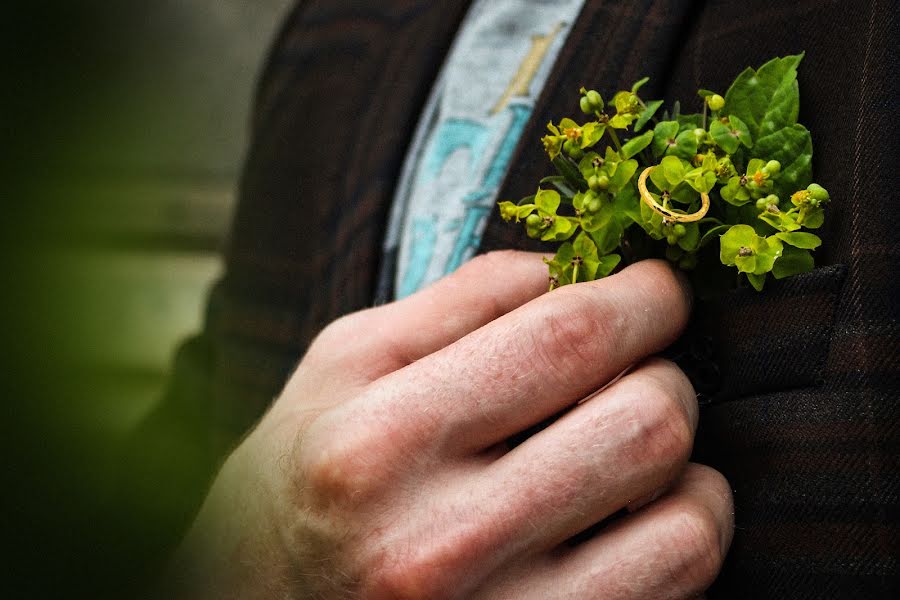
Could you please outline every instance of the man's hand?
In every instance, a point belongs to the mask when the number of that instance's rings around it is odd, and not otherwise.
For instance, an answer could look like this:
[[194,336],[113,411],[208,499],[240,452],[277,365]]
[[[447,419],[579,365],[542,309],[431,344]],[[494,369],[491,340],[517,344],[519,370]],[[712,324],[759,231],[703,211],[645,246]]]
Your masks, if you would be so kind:
[[[173,579],[187,598],[535,599],[566,598],[640,599],[691,598],[705,590],[718,572],[732,535],[732,503],[728,483],[712,469],[688,463],[697,421],[696,396],[688,380],[674,364],[649,357],[676,339],[689,317],[690,294],[665,262],[644,261],[604,280],[568,286],[546,295],[546,269],[537,255],[503,251],[477,258],[455,273],[408,299],[338,319],[318,337],[273,408],[225,464],[180,554]],[[631,512],[574,544],[570,539],[625,507]],[[506,439],[560,414],[555,421],[510,450]],[[606,385],[630,365],[637,365],[610,386]]]

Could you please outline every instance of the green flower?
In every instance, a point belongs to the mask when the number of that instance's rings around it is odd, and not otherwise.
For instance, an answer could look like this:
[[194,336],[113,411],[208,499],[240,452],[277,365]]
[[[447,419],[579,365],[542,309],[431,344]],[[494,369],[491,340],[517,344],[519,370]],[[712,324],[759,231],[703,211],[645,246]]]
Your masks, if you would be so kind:
[[791,202],[797,209],[797,213],[796,221],[798,224],[811,229],[816,229],[822,226],[824,222],[824,212],[822,205],[828,202],[830,197],[827,191],[821,186],[815,183],[811,183],[806,190],[798,191],[791,196]]
[[551,134],[543,137],[542,142],[550,160],[555,159],[562,151],[565,144],[578,146],[582,143],[583,133],[583,128],[571,119],[565,118],[560,123],[558,127],[551,122],[546,125]]
[[[522,218],[523,214],[527,209],[526,220],[526,234],[532,238],[538,238],[544,241],[564,241],[573,235],[577,224],[575,220],[569,217],[557,215],[561,200],[559,193],[553,190],[547,190],[539,189],[535,196],[533,205],[519,205],[516,215],[517,219]],[[507,213],[512,210],[506,207]],[[501,213],[505,208],[501,206]]]
[[596,192],[607,191],[611,193],[617,193],[631,182],[638,168],[638,161],[631,159],[623,160],[621,156],[611,148],[607,146],[605,156],[601,158],[596,152],[587,153],[579,163],[578,168],[591,190]]
[[610,127],[617,129],[625,129],[631,126],[633,122],[639,118],[642,111],[641,102],[635,93],[628,91],[620,91],[613,97],[613,104],[616,109],[616,114],[609,119],[608,123]]
[[709,129],[709,133],[718,146],[728,154],[734,154],[739,148],[742,145],[748,148],[752,147],[753,143],[751,135],[748,126],[736,116],[731,116],[713,120]]
[[659,192],[658,194],[651,193],[658,203],[668,209],[672,200],[683,204],[690,205],[696,202],[700,195],[692,188],[691,181],[687,181],[687,176],[695,171],[687,161],[674,156],[667,156],[649,173],[649,178]]
[[676,156],[686,160],[692,160],[697,153],[698,145],[698,136],[691,126],[682,127],[677,121],[662,121],[654,128],[654,135],[651,147],[654,156],[659,157],[666,155]]
[[725,201],[736,206],[742,206],[754,198],[759,198],[769,193],[772,187],[770,179],[771,175],[765,168],[767,162],[759,159],[751,159],[748,164],[745,175],[731,177],[726,185],[720,189],[720,194]]
[[733,226],[720,238],[720,261],[727,266],[735,266],[739,272],[755,275],[763,275],[772,270],[776,260],[782,255],[783,247],[781,240],[773,236],[767,238],[757,235],[752,226],[742,224]]
[[545,261],[549,268],[551,289],[559,286],[582,281],[589,281],[609,275],[622,258],[618,255],[599,256],[597,247],[588,234],[583,232],[578,235],[573,243],[567,242],[562,245],[553,258]]

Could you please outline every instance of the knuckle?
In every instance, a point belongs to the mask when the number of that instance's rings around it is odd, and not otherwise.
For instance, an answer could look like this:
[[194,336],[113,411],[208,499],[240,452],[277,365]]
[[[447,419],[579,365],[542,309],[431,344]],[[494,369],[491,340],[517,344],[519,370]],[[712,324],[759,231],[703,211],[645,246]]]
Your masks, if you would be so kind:
[[305,491],[313,506],[345,505],[354,506],[370,498],[373,493],[379,489],[383,476],[374,459],[371,444],[367,443],[369,436],[317,432],[313,426],[307,433],[299,454],[299,463],[298,474],[301,488]]
[[666,298],[680,298],[687,302],[689,301],[688,293],[676,274],[676,270],[666,261],[661,259],[650,259],[639,262],[632,266],[631,274],[641,281],[646,282],[652,286],[652,292],[656,295]]
[[357,343],[348,343],[348,340],[359,340],[359,332],[366,329],[369,318],[368,311],[360,311],[342,316],[328,324],[313,340],[308,350],[306,358],[311,359],[339,358],[343,356],[355,347]]
[[471,270],[477,272],[502,270],[515,256],[517,251],[509,250],[496,250],[475,256],[472,260],[467,262],[464,268],[468,265],[472,265]]
[[682,508],[672,522],[670,529],[671,542],[674,546],[669,554],[673,563],[670,570],[674,577],[684,579],[679,582],[692,589],[703,590],[711,584],[720,570],[723,560],[723,552],[720,546],[720,535],[718,521],[709,509],[698,505]]
[[729,514],[733,512],[733,501],[731,485],[722,473],[710,467],[699,465],[695,465],[699,471],[703,488],[709,490],[712,494],[721,504],[720,508],[726,513]]
[[693,445],[693,424],[676,392],[672,388],[654,380],[648,380],[641,402],[633,407],[637,412],[636,447],[641,459],[654,464],[679,465],[688,459]]
[[461,571],[460,561],[466,557],[466,551],[458,544],[431,545],[409,544],[409,550],[401,555],[394,554],[381,560],[378,566],[370,570],[363,597],[388,600],[440,600],[454,596],[453,586],[448,583],[448,576]]
[[538,325],[536,348],[541,367],[563,379],[586,372],[595,371],[609,359],[607,342],[612,339],[615,327],[615,314],[605,302],[581,291],[571,291],[563,289],[550,296]]
[[447,279],[457,285],[466,286],[470,285],[472,279],[481,279],[485,278],[485,273],[490,275],[503,272],[514,255],[514,251],[510,250],[496,250],[483,254],[477,255],[470,260],[465,262],[461,267],[449,275]]
[[496,250],[478,255],[474,257],[460,268],[458,272],[466,273],[470,272],[479,273],[486,271],[493,271],[502,268],[503,264],[507,262],[512,255],[512,250]]
[[645,364],[657,374],[658,388],[671,395],[682,409],[692,430],[696,427],[699,411],[696,393],[690,380],[677,364],[663,358],[655,357],[648,360]]

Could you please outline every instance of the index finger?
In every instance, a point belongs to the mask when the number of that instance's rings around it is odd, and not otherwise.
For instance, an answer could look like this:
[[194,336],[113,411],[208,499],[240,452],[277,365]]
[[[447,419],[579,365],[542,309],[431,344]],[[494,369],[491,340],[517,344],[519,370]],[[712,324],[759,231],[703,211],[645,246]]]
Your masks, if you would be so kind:
[[650,260],[637,263],[606,279],[568,286],[547,294],[494,321],[445,348],[379,380],[368,401],[370,410],[388,410],[396,416],[404,414],[406,423],[420,421],[432,443],[441,441],[464,451],[484,449],[550,417],[607,383],[626,367],[674,342],[689,318],[691,299],[689,288],[665,261]]

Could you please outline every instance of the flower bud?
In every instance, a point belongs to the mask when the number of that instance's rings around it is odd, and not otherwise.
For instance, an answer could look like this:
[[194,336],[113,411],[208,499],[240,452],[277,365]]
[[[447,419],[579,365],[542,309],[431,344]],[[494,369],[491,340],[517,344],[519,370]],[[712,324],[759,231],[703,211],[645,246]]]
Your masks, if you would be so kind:
[[588,181],[588,185],[592,191],[599,191],[606,190],[609,185],[609,177],[603,173],[599,175],[595,175],[590,177]]
[[707,103],[709,107],[712,111],[719,111],[723,109],[725,104],[725,99],[721,95],[717,94],[712,95],[707,97]]
[[584,151],[580,147],[577,142],[573,139],[569,139],[563,144],[563,149],[569,156],[575,160],[579,160],[584,156]]
[[516,217],[517,213],[517,208],[514,204],[510,203],[501,203],[500,208],[501,217],[506,221],[510,221]]
[[781,163],[776,160],[771,160],[766,163],[765,167],[764,167],[768,174],[775,176],[780,173],[781,167]]
[[586,96],[583,96],[580,100],[579,104],[582,112],[587,115],[593,114],[593,109],[590,102]]
[[580,101],[580,109],[586,114],[590,115],[603,110],[604,106],[602,98],[598,92],[594,90],[585,90],[583,87],[581,91],[584,94]]
[[538,214],[532,213],[526,219],[526,227],[533,227],[535,228],[540,226],[542,222],[541,218]]
[[810,192],[811,197],[816,200],[820,202],[827,202],[830,198],[829,194],[825,188],[816,183],[812,183],[807,187],[807,191]]

